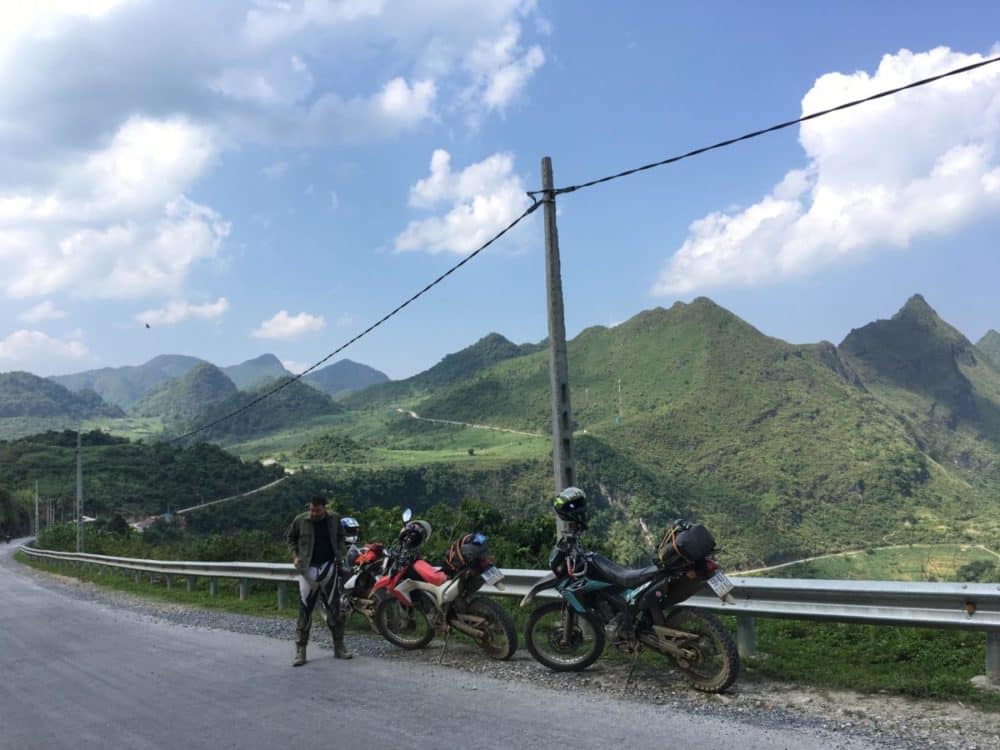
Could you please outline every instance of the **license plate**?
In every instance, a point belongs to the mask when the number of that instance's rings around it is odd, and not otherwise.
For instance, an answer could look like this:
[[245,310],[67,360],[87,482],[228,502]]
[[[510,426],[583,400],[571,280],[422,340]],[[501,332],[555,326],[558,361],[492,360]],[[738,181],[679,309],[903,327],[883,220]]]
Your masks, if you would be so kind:
[[733,583],[723,572],[716,572],[707,582],[717,596],[723,598],[736,587]]
[[492,566],[481,573],[481,577],[486,585],[492,585],[504,578],[504,575],[500,569],[495,566]]

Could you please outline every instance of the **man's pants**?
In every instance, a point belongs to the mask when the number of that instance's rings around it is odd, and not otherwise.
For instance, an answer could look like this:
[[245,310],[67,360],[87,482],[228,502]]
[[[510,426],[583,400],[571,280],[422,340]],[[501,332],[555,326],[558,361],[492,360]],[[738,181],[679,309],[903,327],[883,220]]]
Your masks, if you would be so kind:
[[312,613],[321,597],[328,625],[335,644],[343,643],[344,623],[340,616],[337,566],[330,562],[318,568],[310,567],[305,575],[300,575],[299,580],[300,589],[299,612],[297,623],[297,646],[304,646],[308,643],[310,632]]

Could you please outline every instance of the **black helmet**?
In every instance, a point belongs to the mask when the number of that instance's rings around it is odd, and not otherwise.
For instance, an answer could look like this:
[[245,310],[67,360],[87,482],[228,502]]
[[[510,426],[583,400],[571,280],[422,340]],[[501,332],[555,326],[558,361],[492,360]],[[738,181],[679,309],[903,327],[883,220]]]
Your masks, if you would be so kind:
[[406,540],[414,547],[418,546],[424,543],[430,535],[432,531],[431,526],[428,522],[422,520],[410,521],[405,525],[400,534],[400,538]]
[[343,517],[340,521],[345,542],[349,544],[357,544],[360,534],[360,524],[354,517]]
[[576,525],[576,530],[584,530],[587,526],[587,502],[585,493],[577,487],[567,487],[558,494],[553,503],[554,510],[559,518],[569,523]]

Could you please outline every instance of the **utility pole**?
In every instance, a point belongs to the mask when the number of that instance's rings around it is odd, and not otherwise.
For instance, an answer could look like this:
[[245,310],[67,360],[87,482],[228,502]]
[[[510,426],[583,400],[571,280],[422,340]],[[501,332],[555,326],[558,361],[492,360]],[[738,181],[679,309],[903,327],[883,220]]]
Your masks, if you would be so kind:
[[76,549],[77,553],[83,553],[83,515],[82,511],[83,507],[82,478],[82,448],[81,433],[78,429],[77,434],[76,467],[76,498],[77,530]]
[[[556,493],[576,484],[572,448],[572,422],[562,287],[553,174],[551,158],[546,156],[542,160],[542,185],[544,193],[544,221],[546,248],[546,268],[552,425],[553,464]],[[562,537],[565,531],[565,523],[557,518],[557,536]]]
[[34,536],[37,537],[39,530],[39,503],[38,486],[38,482],[39,481],[35,480],[35,503],[34,526]]

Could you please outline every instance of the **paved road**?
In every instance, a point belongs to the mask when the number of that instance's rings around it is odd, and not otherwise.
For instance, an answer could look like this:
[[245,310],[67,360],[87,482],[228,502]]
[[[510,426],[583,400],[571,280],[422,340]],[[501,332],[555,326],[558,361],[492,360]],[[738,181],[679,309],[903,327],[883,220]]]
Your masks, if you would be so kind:
[[0,748],[139,748],[292,748],[306,742],[339,748],[512,748],[609,747],[734,748],[874,748],[860,739],[836,736],[808,727],[766,727],[731,719],[686,713],[596,696],[581,696],[439,667],[414,669],[412,665],[374,658],[335,661],[328,650],[315,650],[313,661],[299,669],[290,668],[291,643],[258,636],[183,627],[69,597],[26,576],[11,559],[12,545],[0,545]]

